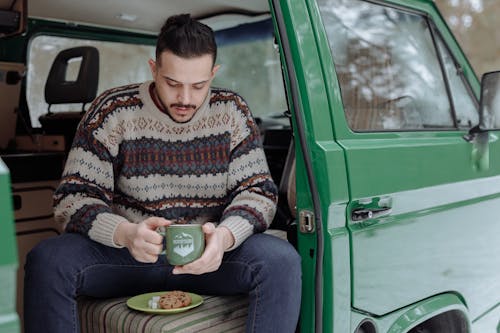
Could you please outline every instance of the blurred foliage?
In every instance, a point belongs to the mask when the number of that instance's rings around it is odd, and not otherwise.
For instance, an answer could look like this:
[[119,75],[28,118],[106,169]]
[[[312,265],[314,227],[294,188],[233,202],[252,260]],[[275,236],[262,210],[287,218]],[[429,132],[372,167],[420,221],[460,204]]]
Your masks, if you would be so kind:
[[214,86],[227,88],[239,93],[247,102],[254,116],[266,120],[269,126],[274,125],[281,127],[289,125],[289,121],[282,113],[287,110],[287,106],[279,57],[272,35],[262,39],[242,39],[237,43],[219,46],[218,50],[217,61],[221,66],[214,80]]
[[435,0],[437,5],[442,12],[446,20],[469,59],[477,75],[480,76],[484,73],[489,71],[500,70],[500,25],[498,18],[500,15],[500,1],[496,0]]

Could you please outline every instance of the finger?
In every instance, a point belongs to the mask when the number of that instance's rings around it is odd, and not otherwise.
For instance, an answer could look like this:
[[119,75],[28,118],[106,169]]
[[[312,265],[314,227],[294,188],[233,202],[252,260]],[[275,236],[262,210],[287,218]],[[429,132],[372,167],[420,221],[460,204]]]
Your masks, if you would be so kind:
[[201,257],[191,262],[184,265],[180,265],[176,266],[175,267],[173,271],[174,274],[201,274],[202,270],[202,268],[207,266],[207,262],[205,254],[204,253]]
[[149,243],[148,242],[145,246],[145,249],[144,249],[147,254],[156,256],[160,255],[163,251],[163,246]]
[[173,274],[187,274],[200,275],[204,273],[208,272],[207,269],[209,267],[203,267],[196,265],[186,264],[188,265],[179,266],[175,266],[173,272]]
[[210,222],[208,222],[202,225],[203,232],[207,234],[210,234],[214,233],[216,228],[214,224]]
[[131,255],[138,261],[144,263],[155,263],[158,259],[158,255],[155,255],[147,253],[142,252],[140,253],[135,253]]
[[193,274],[198,275],[206,273],[216,271],[219,267],[221,262],[221,258],[220,258],[210,251],[205,251],[203,255],[199,258],[185,265],[181,266],[176,266],[173,271],[173,274]]
[[218,269],[219,265],[213,264],[209,265],[190,265],[178,266],[174,267],[173,274],[188,274],[199,275],[215,271]]
[[144,235],[144,240],[148,243],[159,245],[163,244],[163,240],[164,236],[159,233],[155,231],[150,231]]
[[161,217],[151,217],[144,220],[145,224],[150,228],[148,229],[154,230],[160,227],[168,226],[168,225],[172,224],[172,221],[166,219]]

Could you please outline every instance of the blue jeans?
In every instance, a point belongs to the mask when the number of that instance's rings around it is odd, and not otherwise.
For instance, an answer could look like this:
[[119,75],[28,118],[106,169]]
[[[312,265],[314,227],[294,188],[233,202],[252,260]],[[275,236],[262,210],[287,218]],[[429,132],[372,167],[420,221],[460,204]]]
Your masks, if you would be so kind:
[[198,275],[172,275],[173,267],[167,264],[163,255],[155,264],[140,263],[131,256],[126,248],[118,249],[108,247],[93,241],[81,235],[68,233],[43,241],[28,254],[25,269],[24,313],[26,333],[38,332],[63,333],[80,332],[80,326],[76,298],[81,295],[104,298],[134,295],[153,291],[178,289],[201,294],[230,295],[239,294],[248,294],[250,302],[247,323],[247,332],[294,332],[299,315],[301,292],[301,274],[300,257],[290,244],[278,238],[264,234],[253,235],[236,249],[225,254],[220,268],[215,272]]

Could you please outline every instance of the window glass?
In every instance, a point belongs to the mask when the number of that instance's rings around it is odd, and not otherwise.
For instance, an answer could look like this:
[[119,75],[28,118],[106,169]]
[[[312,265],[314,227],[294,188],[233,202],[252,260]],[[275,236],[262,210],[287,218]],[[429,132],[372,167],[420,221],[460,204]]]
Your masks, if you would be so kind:
[[[44,93],[45,85],[52,63],[58,53],[65,49],[80,46],[94,46],[99,50],[100,60],[98,94],[110,88],[126,84],[140,82],[151,79],[151,73],[147,61],[155,55],[154,46],[127,44],[115,42],[89,40],[43,35],[32,38],[28,59],[27,94],[27,100],[30,113],[30,119],[33,127],[41,127],[38,117],[48,112],[48,105],[45,101]],[[81,111],[83,104],[62,104],[60,105],[52,105],[50,110],[54,112],[63,111]],[[76,60],[69,63],[66,75],[67,80],[75,80],[81,61]]]
[[216,33],[218,46],[217,62],[221,67],[214,80],[213,85],[233,90],[245,98],[254,116],[262,122],[262,127],[268,128],[275,127],[286,127],[290,125],[289,119],[284,116],[287,106],[280,60],[278,50],[274,44],[273,29],[271,19],[265,20],[239,26]]
[[78,78],[79,71],[82,63],[82,57],[76,57],[78,58],[73,58],[68,61],[64,80],[68,82],[75,82]]
[[463,76],[440,36],[436,33],[435,35],[439,49],[441,54],[448,79],[450,85],[450,89],[453,100],[457,121],[457,126],[461,128],[470,128],[479,123],[479,115],[477,105],[477,101],[466,84]]
[[[217,63],[222,65],[212,85],[230,89],[242,95],[249,105],[254,116],[259,118],[265,128],[289,126],[289,121],[283,114],[287,107],[280,62],[278,51],[274,44],[272,23],[269,18],[261,21],[234,27],[216,32],[218,47]],[[30,45],[27,85],[27,97],[32,127],[41,127],[38,119],[40,115],[47,113],[48,105],[45,101],[44,94],[45,83],[53,60],[60,51],[72,47],[90,45],[98,48],[100,55],[100,66],[98,94],[110,88],[126,84],[141,82],[152,79],[147,60],[154,57],[155,46],[129,44],[41,35],[33,38]],[[70,63],[65,76],[69,82],[77,77],[81,60],[76,59]],[[82,104],[51,105],[51,111],[81,111]]]
[[409,130],[455,128],[452,112],[447,94],[442,71],[427,20],[421,15],[358,0],[317,0],[325,27],[340,84],[346,116],[349,126],[356,131]]

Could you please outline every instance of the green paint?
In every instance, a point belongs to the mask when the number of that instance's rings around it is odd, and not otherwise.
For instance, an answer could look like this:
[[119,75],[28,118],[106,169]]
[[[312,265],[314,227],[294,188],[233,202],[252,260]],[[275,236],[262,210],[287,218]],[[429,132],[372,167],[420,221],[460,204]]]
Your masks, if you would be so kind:
[[0,158],[0,254],[0,332],[19,332],[19,320],[16,311],[16,276],[18,263],[12,204],[12,198],[10,186],[9,172],[2,160]]

